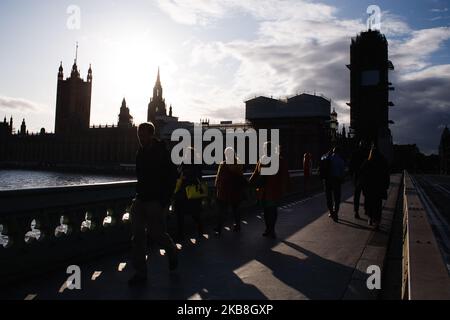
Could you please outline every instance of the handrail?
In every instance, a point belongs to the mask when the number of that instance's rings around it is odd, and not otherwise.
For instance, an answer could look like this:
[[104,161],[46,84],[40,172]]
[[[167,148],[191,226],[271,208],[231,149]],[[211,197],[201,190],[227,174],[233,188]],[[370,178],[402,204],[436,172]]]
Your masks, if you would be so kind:
[[[59,208],[80,205],[80,199],[83,199],[83,203],[94,203],[112,201],[119,199],[131,199],[135,192],[136,180],[125,181],[68,186],[45,187],[14,190],[4,190],[0,191],[0,201],[2,204],[0,207],[0,222],[7,216],[12,214],[15,215],[21,212],[32,210],[36,211],[51,208]],[[297,179],[303,177],[303,170],[289,170],[291,178]],[[213,188],[216,175],[204,175],[203,177],[211,188]],[[245,173],[245,177],[249,177],[252,173]],[[313,171],[313,176],[318,174]]]
[[[136,181],[128,181],[83,185],[18,190],[0,191],[0,258],[1,262],[0,273],[0,282],[10,282],[25,275],[36,274],[40,272],[75,259],[84,259],[129,245],[130,233],[129,227],[130,211],[130,206],[135,193]],[[204,200],[204,214],[212,217],[215,213],[216,203],[214,188],[214,175],[204,177],[208,183],[211,192],[209,197]],[[291,172],[292,193],[299,192],[303,185],[302,180],[302,172]],[[254,189],[249,188],[246,199],[241,204],[242,209],[254,207],[256,200]]]
[[[125,181],[108,182],[85,184],[65,186],[54,186],[34,188],[19,189],[7,190],[0,190],[0,199],[4,198],[18,194],[22,195],[26,195],[39,193],[60,192],[80,190],[88,189],[93,188],[100,188],[118,186],[130,186],[134,185],[138,181],[134,180],[123,180]],[[303,176],[303,170],[289,170],[290,177],[299,177]],[[214,174],[207,174],[203,175],[203,179],[210,180],[215,179],[216,175]],[[313,175],[318,175],[318,169],[313,169],[312,171]],[[253,173],[249,172],[245,172],[243,176],[249,177]],[[1,213],[1,207],[0,210]]]
[[427,217],[427,212],[419,196],[419,191],[415,185],[410,175],[405,170],[404,175],[404,225],[403,262],[403,279],[402,298],[410,300],[427,300],[434,299],[445,300],[450,299],[450,278],[446,268],[431,226]]

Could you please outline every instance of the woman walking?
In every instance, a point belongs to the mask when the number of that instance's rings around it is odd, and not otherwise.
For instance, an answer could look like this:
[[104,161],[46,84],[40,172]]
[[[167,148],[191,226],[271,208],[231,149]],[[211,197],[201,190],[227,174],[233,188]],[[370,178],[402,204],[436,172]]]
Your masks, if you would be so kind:
[[[275,239],[276,237],[275,229],[278,213],[278,206],[282,196],[289,186],[289,178],[288,167],[285,159],[280,156],[280,148],[278,145],[278,150],[275,150],[275,154],[271,154],[271,158],[278,156],[279,158],[279,171],[274,175],[261,175],[261,168],[268,165],[261,164],[267,162],[262,159],[258,162],[254,171],[250,179],[250,184],[256,186],[257,198],[261,205],[263,206],[266,229],[263,236]],[[268,155],[267,151],[271,149],[271,142],[266,142],[264,146],[265,151],[265,155]]]
[[238,232],[241,230],[241,220],[239,208],[239,205],[242,200],[242,195],[247,182],[243,175],[243,167],[234,151],[232,147],[226,148],[224,154],[226,160],[220,163],[216,177],[215,185],[216,187],[216,195],[219,211],[217,225],[214,230],[217,235],[220,235],[223,227],[223,223],[227,212],[231,207],[234,219],[233,231]]
[[193,185],[199,185],[203,182],[201,165],[194,163],[195,151],[192,147],[186,149],[185,157],[190,157],[190,160],[183,161],[183,162],[178,169],[179,174],[177,186],[174,199],[175,212],[177,217],[177,239],[181,242],[184,238],[184,217],[187,215],[191,215],[196,224],[199,237],[200,237],[204,234],[202,215],[202,198],[189,199],[187,195],[186,188]]

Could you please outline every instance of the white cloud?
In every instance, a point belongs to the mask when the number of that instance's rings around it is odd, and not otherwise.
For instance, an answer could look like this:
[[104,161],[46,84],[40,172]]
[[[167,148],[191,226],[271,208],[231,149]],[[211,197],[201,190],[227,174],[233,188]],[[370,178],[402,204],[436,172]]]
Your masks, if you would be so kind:
[[254,18],[262,20],[282,20],[290,18],[294,16],[307,20],[320,20],[324,21],[330,18],[338,10],[331,6],[319,3],[315,3],[304,1],[282,0],[158,0],[159,7],[175,21],[179,23],[190,25],[207,25],[229,13],[236,12],[243,12],[252,15]]
[[9,112],[10,111],[37,111],[43,107],[38,103],[25,99],[21,98],[17,98],[5,96],[0,96],[0,110],[5,109],[5,111]]
[[208,43],[198,42],[193,45],[193,49],[191,52],[191,58],[190,64],[193,66],[201,64],[206,63],[212,66],[215,66],[220,63],[223,59],[227,58],[228,54],[222,42],[212,42]]
[[447,8],[443,8],[441,9],[436,8],[432,9],[429,11],[437,13],[447,12],[450,10]]
[[448,89],[450,86],[450,65],[447,64],[428,67],[422,70],[400,76],[395,95],[396,106],[391,110],[391,117],[397,122],[393,127],[394,140],[399,143],[417,143],[423,152],[429,153],[436,152],[442,130],[442,124],[450,124],[450,92]]
[[159,7],[165,12],[170,15],[173,20],[179,23],[190,25],[206,25],[215,19],[222,17],[226,10],[225,8],[226,2],[203,0],[158,0]]
[[[224,117],[235,120],[243,120],[243,99],[260,94],[277,97],[289,95],[304,91],[317,91],[331,98],[342,123],[349,123],[349,109],[345,104],[349,98],[349,70],[344,66],[350,62],[349,53],[350,39],[366,28],[366,22],[361,19],[343,19],[337,17],[337,9],[328,5],[303,1],[250,0],[206,1],[171,1],[172,8],[163,8],[174,20],[181,23],[206,25],[236,12],[245,13],[253,18],[259,26],[254,40],[235,39],[231,41],[193,42],[191,65],[201,65],[208,70],[214,70],[201,90],[202,104],[197,100],[198,94],[195,90],[185,91],[184,101],[196,101],[194,109],[203,111],[204,115],[218,120]],[[431,66],[430,56],[441,48],[450,37],[450,27],[413,30],[402,17],[386,11],[382,15],[382,32],[386,34],[390,45],[390,57],[397,69],[392,75],[392,81],[398,90],[392,95],[397,108],[392,115],[397,124],[393,129],[403,143],[410,143],[417,139],[428,150],[432,148],[430,139],[423,139],[409,120],[434,125],[432,110],[449,108],[442,86],[449,79],[444,76],[450,74],[449,66]],[[433,94],[415,94],[415,104],[408,101],[412,89],[427,90]],[[225,86],[220,79],[227,72],[233,81]],[[417,110],[430,110],[419,118],[415,117],[407,111],[417,114]],[[233,71],[225,67],[228,61],[234,61],[235,65]],[[183,20],[178,16],[184,12],[187,18]],[[432,89],[432,84],[440,87]]]
[[428,20],[432,21],[445,20],[450,19],[450,16],[438,16],[436,17],[431,18]]
[[431,78],[438,78],[442,77],[446,78],[450,78],[450,64],[445,64],[447,65],[437,65],[426,68],[419,71],[408,73],[403,75],[400,79],[404,81],[414,81],[425,80]]
[[403,17],[392,13],[388,11],[382,12],[382,17],[381,32],[388,37],[392,37],[405,35],[411,33],[411,29],[409,25],[405,22]]
[[430,55],[438,50],[442,46],[444,42],[450,39],[450,27],[436,27],[438,28],[425,29],[412,31],[406,40],[399,40],[391,41],[390,50],[390,57],[402,72],[414,72],[430,65],[429,59]]

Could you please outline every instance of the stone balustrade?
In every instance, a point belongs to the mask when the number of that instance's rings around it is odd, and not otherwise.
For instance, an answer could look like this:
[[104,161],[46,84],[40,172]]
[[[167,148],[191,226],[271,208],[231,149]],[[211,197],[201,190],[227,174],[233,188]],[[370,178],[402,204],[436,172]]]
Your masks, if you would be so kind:
[[[125,249],[129,244],[130,235],[129,218],[129,213],[132,200],[135,194],[135,181],[118,182],[88,185],[5,191],[0,191],[0,282],[10,282],[25,275],[32,275],[76,261],[91,259],[97,255]],[[215,208],[214,175],[204,177],[210,188],[210,197],[204,201],[204,214],[211,216],[215,214]],[[303,175],[301,171],[291,171],[291,178],[292,192],[298,191],[303,185]],[[249,188],[247,198],[241,207],[250,207],[255,205],[254,192]]]

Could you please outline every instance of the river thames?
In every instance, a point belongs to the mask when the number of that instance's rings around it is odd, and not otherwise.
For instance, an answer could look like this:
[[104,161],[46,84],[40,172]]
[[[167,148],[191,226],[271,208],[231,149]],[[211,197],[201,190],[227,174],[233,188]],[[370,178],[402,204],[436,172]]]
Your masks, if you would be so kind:
[[48,171],[18,170],[0,170],[0,191],[9,190],[50,187],[61,186],[68,186],[90,184],[133,180],[136,178],[132,175],[126,176],[122,175],[106,174],[96,174],[88,173],[84,174],[78,173],[72,173]]

